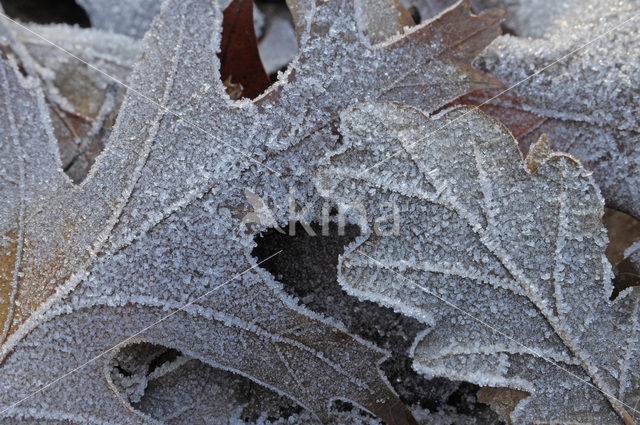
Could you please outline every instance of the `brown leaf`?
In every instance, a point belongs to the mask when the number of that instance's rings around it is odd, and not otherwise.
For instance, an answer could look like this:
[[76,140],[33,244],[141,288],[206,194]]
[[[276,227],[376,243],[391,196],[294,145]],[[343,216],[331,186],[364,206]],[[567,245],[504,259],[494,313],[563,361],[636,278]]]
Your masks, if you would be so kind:
[[544,163],[552,154],[546,135],[542,134],[536,143],[531,147],[530,151],[525,160],[528,169],[532,172],[536,172],[537,169],[544,164]]
[[[504,121],[514,131],[510,123],[524,118],[524,126],[531,124],[522,135],[516,134],[521,146],[532,144],[541,133],[547,133],[553,150],[566,152],[580,159],[593,174],[607,205],[640,218],[640,131],[637,118],[640,108],[638,92],[638,63],[632,54],[640,39],[637,26],[628,18],[638,14],[640,4],[636,2],[621,2],[613,0],[587,0],[574,7],[558,7],[557,2],[542,2],[536,7],[530,2],[510,2],[511,26],[519,36],[502,36],[486,49],[475,63],[479,68],[501,79],[509,90],[506,94],[497,96],[499,92],[471,94],[475,102],[489,100],[495,111],[484,110]],[[533,16],[541,19],[526,19]],[[548,3],[548,7],[539,7]]]
[[[122,35],[116,35],[94,29],[86,29],[62,25],[56,26],[26,26],[10,25],[3,21],[0,25],[0,31],[8,42],[2,49],[14,57],[24,73],[42,81],[46,101],[60,153],[63,169],[76,184],[85,178],[97,155],[101,152],[107,141],[125,91],[110,79],[55,46],[59,46],[84,61],[98,67],[111,76],[121,81],[125,80],[140,53],[140,44],[135,40]],[[50,40],[52,44],[42,39]]]
[[640,250],[631,246],[640,242],[640,222],[633,217],[620,211],[608,208],[605,208],[605,214],[603,218],[603,223],[607,229],[610,241],[606,253],[607,257],[612,265],[614,274],[613,284],[614,288],[611,299],[615,299],[621,291],[634,286],[640,286]]
[[518,390],[504,387],[484,387],[477,391],[477,397],[479,402],[487,404],[507,422],[507,424],[511,425],[510,413],[512,412],[519,402],[530,395],[528,392]]
[[271,84],[268,76],[265,71],[259,55],[258,44],[254,28],[253,13],[253,0],[233,0],[223,13],[221,50],[218,56],[221,62],[221,78],[227,87],[232,87],[235,93],[239,85],[241,89],[241,97],[254,98],[261,94]]
[[[504,10],[492,10],[477,16],[471,13],[469,1],[465,0],[445,12],[438,17],[429,25],[424,25],[389,45],[389,49],[396,49],[400,51],[419,45],[427,45],[433,41],[438,39],[442,40],[443,48],[440,59],[458,69],[468,80],[468,84],[476,90],[502,87],[502,83],[496,78],[472,67],[473,59],[494,39],[501,33],[499,25],[504,16]],[[393,96],[386,96],[385,99],[392,100]],[[395,95],[397,91],[391,91]]]
[[597,124],[589,122],[570,119],[561,119],[539,112],[532,112],[535,103],[510,92],[496,97],[500,92],[496,90],[474,91],[453,103],[458,104],[481,105],[480,109],[503,122],[517,139],[521,151],[526,155],[530,147],[542,134],[546,134],[553,142],[551,148],[558,151],[564,151],[581,160],[585,167],[593,172],[608,206],[632,215],[639,218],[640,208],[637,199],[637,188],[634,181],[637,171],[637,142],[640,134],[636,131],[617,128],[605,123]]
[[622,262],[626,260],[625,251],[632,245],[640,240],[640,221],[627,214],[617,210],[609,208],[605,208],[605,213],[603,219],[603,223],[607,229],[609,238],[609,243],[606,253],[609,262],[615,267]]
[[1,238],[7,240],[6,246],[0,244],[0,344],[4,343],[13,319],[13,315],[15,298],[14,283],[17,279],[17,268],[19,265],[19,259],[18,255],[20,243],[18,233],[14,229]]

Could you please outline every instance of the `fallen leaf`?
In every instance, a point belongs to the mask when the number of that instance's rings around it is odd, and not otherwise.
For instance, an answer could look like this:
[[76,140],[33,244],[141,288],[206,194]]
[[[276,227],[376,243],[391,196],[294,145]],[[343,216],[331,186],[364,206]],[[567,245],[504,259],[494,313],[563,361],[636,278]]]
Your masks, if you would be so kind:
[[96,29],[75,27],[63,24],[18,26],[2,20],[0,24],[0,34],[6,35],[8,48],[29,75],[41,79],[64,169],[74,182],[79,183],[85,178],[96,157],[102,150],[108,139],[125,91],[124,87],[119,86],[104,74],[83,64],[78,58],[91,64],[120,81],[125,81],[140,54],[139,42],[123,35],[107,33]]
[[[640,129],[637,118],[640,114],[640,74],[637,61],[630,58],[640,39],[639,26],[632,20],[640,10],[637,2],[619,2],[614,0],[585,2],[537,0],[514,9],[516,29],[524,33],[522,37],[502,36],[489,46],[478,59],[478,66],[501,79],[505,89],[512,87],[508,92],[493,99],[500,91],[493,91],[473,93],[463,99],[463,103],[479,104],[489,102],[481,108],[505,123],[514,133],[524,151],[545,132],[554,149],[566,152],[582,160],[586,168],[592,170],[608,206],[640,218]],[[536,6],[539,14],[549,14],[544,30],[528,28],[524,22],[541,22],[531,17]],[[531,74],[546,67],[542,73]]]
[[259,43],[260,56],[264,65],[267,74],[272,75],[282,68],[286,67],[297,55],[298,49],[296,34],[291,15],[286,5],[272,4],[265,11],[265,24],[264,33]]
[[628,257],[626,251],[636,243],[640,241],[640,221],[625,213],[615,210],[609,208],[605,208],[605,212],[603,218],[603,224],[607,230],[609,241],[606,252],[607,257],[613,268]]
[[[397,220],[380,224],[368,219],[365,235],[348,246],[339,264],[339,282],[349,294],[390,306],[429,325],[413,344],[414,368],[427,376],[441,376],[472,382],[482,386],[507,387],[532,394],[517,405],[510,416],[514,423],[546,422],[616,424],[636,424],[640,415],[636,409],[640,400],[639,294],[636,289],[628,289],[611,302],[611,267],[606,258],[607,237],[601,222],[604,204],[593,178],[577,161],[568,155],[551,153],[545,146],[531,148],[536,154],[534,171],[528,170],[513,137],[504,125],[471,107],[449,110],[431,119],[409,105],[376,103],[356,107],[342,114],[343,146],[326,157],[315,178],[324,195],[346,206],[359,202],[368,212],[391,201],[398,210]],[[370,167],[385,157],[389,159],[371,171]]]
[[[510,91],[495,98],[501,91],[480,91],[469,94],[456,103],[481,105],[482,110],[504,122],[518,140],[521,150],[526,153],[531,145],[545,132],[554,148],[571,154],[581,159],[587,169],[592,170],[608,206],[640,219],[640,182],[638,178],[640,167],[640,128],[635,117],[640,111],[638,103],[638,61],[629,60],[629,53],[640,39],[640,34],[632,21],[613,31],[609,30],[637,14],[637,3],[621,3],[613,1],[587,2],[538,0],[508,5],[507,23],[519,36],[502,36],[484,52],[478,62],[483,68],[502,79],[506,88],[516,85]],[[614,283],[617,292],[637,282],[634,270],[640,268],[640,264],[627,256],[623,268],[617,269],[618,259],[612,262],[617,276]],[[551,66],[532,78],[521,81],[534,71],[550,64],[577,49],[576,53]],[[618,244],[618,238],[613,237],[610,250]],[[506,2],[496,1],[488,6],[499,6]],[[607,60],[601,60],[606,49]]]
[[240,85],[238,98],[244,97],[254,98],[261,94],[271,84],[270,80],[263,67],[258,48],[258,44],[254,28],[253,13],[254,5],[252,0],[233,0],[225,9],[223,13],[221,50],[218,54],[221,64],[220,74],[223,81],[229,81],[229,86]]
[[324,152],[338,143],[332,127],[341,109],[359,100],[400,99],[432,111],[470,90],[495,84],[495,80],[471,68],[473,56],[497,34],[501,12],[471,17],[467,3],[462,3],[432,22],[411,28],[406,34],[375,45],[357,29],[372,23],[361,20],[353,3],[336,0],[311,4],[298,58],[280,80],[255,101],[229,99],[220,78],[217,53],[222,15],[210,1],[167,1],[143,42],[143,58],[129,78],[129,89],[108,144],[81,185],[73,185],[63,173],[38,82],[21,76],[10,62],[2,61],[3,135],[7,135],[0,156],[3,172],[1,229],[3,247],[22,242],[8,275],[20,277],[9,285],[17,292],[15,313],[7,326],[7,339],[0,348],[2,416],[40,419],[126,423],[153,422],[126,402],[103,371],[133,334],[137,339],[179,351],[206,364],[242,374],[289,397],[321,419],[328,420],[328,404],[336,398],[350,400],[393,425],[416,423],[407,408],[401,403],[377,368],[387,354],[300,306],[282,293],[279,284],[252,258],[253,236],[264,227],[238,234],[247,188],[264,200],[279,223],[286,222],[291,187],[296,189],[302,206],[318,198],[311,179],[313,168]]
[[126,35],[132,37],[141,38],[149,28],[154,17],[159,13],[163,0],[77,0],[77,2],[88,14],[92,27]]

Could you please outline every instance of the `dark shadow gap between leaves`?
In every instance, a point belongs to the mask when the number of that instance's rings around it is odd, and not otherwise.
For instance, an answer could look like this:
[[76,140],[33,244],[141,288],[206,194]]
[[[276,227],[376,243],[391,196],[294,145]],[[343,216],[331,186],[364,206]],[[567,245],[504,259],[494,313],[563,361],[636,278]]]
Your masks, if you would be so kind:
[[607,230],[609,241],[606,252],[607,257],[612,266],[614,275],[613,282],[613,290],[610,299],[615,301],[619,293],[632,286],[640,286],[640,250],[634,252],[628,255],[624,252],[628,249],[635,243],[640,242],[640,222],[630,215],[620,211],[610,208],[605,208],[605,213],[603,219],[603,224]]
[[6,14],[12,18],[25,22],[31,22],[41,24],[59,23],[76,24],[82,27],[90,27],[90,20],[85,10],[72,0],[58,0],[54,1],[48,0],[0,0]]
[[359,226],[347,224],[341,233],[336,223],[329,223],[326,237],[319,222],[309,224],[317,236],[308,235],[303,226],[297,223],[292,233],[289,229],[283,229],[293,235],[283,234],[274,229],[270,229],[255,237],[257,245],[251,254],[261,262],[273,252],[282,250],[281,254],[264,264],[264,268],[283,284],[285,292],[294,297],[311,310],[344,323],[348,332],[359,336],[392,353],[382,366],[382,371],[405,404],[409,406],[418,404],[427,409],[434,411],[445,408],[453,408],[458,412],[476,417],[480,423],[500,423],[499,419],[487,405],[477,402],[475,394],[479,387],[472,384],[451,381],[444,378],[427,379],[415,372],[411,366],[413,361],[408,355],[408,351],[418,332],[426,326],[415,320],[368,301],[360,301],[343,291],[337,281],[338,257],[344,252],[344,248],[360,234]]

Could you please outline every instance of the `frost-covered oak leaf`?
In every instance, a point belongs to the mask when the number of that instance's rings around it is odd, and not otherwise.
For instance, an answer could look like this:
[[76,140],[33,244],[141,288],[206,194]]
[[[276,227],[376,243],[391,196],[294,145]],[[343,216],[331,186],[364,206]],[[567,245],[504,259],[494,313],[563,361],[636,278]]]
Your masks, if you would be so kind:
[[[218,53],[222,14],[216,2],[200,0],[167,1],[143,41],[143,56],[129,80],[129,89],[107,146],[81,185],[75,185],[63,174],[44,99],[35,79],[23,77],[9,58],[1,61],[0,150],[3,344],[0,348],[0,415],[13,419],[123,424],[155,421],[130,405],[129,394],[122,393],[106,371],[127,337],[154,323],[134,340],[172,348],[212,366],[235,371],[285,395],[325,420],[329,401],[342,398],[358,404],[394,425],[414,421],[377,370],[386,354],[305,309],[281,292],[279,284],[252,258],[253,232],[238,232],[247,208],[246,189],[261,197],[281,225],[286,221],[291,187],[297,190],[297,201],[303,205],[319,197],[310,178],[319,158],[338,141],[332,130],[339,110],[356,102],[395,98],[432,110],[473,89],[491,85],[495,81],[471,68],[471,60],[497,33],[500,13],[471,17],[466,2],[392,40],[373,45],[365,35],[369,21],[358,14],[358,2],[335,0],[310,4],[301,34],[299,55],[276,84],[256,100],[230,101],[220,80]],[[176,313],[158,323],[169,312]]]
[[[492,99],[499,91],[477,92],[464,99],[465,103],[482,103],[491,100],[482,110],[504,122],[514,133],[521,145],[526,148],[535,142],[541,134],[546,133],[553,148],[570,154],[581,159],[587,169],[592,170],[608,206],[618,209],[640,218],[640,69],[637,52],[640,41],[640,3],[636,1],[622,2],[614,0],[564,1],[542,0],[533,3],[525,2],[514,11],[514,22],[548,22],[537,29],[529,29],[522,23],[514,26],[514,30],[533,37],[505,35],[498,38],[479,57],[478,66],[501,79],[507,88],[516,85],[505,95]],[[536,8],[546,16],[544,21],[535,20],[531,16]],[[542,72],[528,79],[533,72],[552,64]]]
[[[415,369],[429,376],[443,376],[495,387],[508,387],[531,393],[510,414],[514,423],[630,424],[639,422],[640,382],[640,317],[638,289],[628,289],[611,302],[611,269],[604,254],[608,240],[601,223],[603,201],[591,175],[573,157],[551,153],[544,138],[533,147],[525,165],[512,134],[500,123],[473,108],[452,109],[431,119],[412,107],[393,103],[373,103],[353,108],[342,115],[341,129],[345,145],[327,157],[315,175],[322,193],[345,205],[359,201],[368,213],[391,203],[398,210],[397,233],[389,220],[368,223],[369,231],[347,248],[339,264],[339,282],[349,294],[388,305],[429,325],[412,347]],[[368,168],[395,152],[399,154],[373,168]]]
[[119,81],[125,81],[140,54],[140,42],[124,35],[108,33],[102,30],[76,27],[63,24],[47,25],[19,25],[0,18],[0,44],[15,57],[19,66],[26,74],[40,79],[60,152],[63,168],[74,182],[79,182],[85,177],[94,159],[107,141],[126,89],[94,68],[88,67],[77,58],[89,63]]

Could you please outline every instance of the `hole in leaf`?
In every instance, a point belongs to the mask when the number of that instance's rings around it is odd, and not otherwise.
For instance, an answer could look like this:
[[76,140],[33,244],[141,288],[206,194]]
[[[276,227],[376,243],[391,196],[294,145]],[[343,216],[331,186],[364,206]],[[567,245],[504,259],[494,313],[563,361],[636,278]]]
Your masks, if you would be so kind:
[[54,1],[48,0],[0,0],[6,14],[12,18],[25,22],[32,22],[41,24],[58,23],[76,24],[82,27],[90,27],[90,21],[84,9],[72,0],[58,0]]
[[444,407],[453,405],[456,410],[494,419],[492,423],[496,423],[497,417],[487,405],[477,402],[475,396],[478,386],[456,382],[441,378],[429,380],[415,372],[411,366],[412,360],[408,356],[408,351],[416,336],[426,326],[418,321],[371,302],[359,300],[343,291],[337,281],[338,257],[344,252],[345,246],[352,242],[360,233],[359,226],[347,224],[342,235],[336,223],[330,223],[324,237],[320,223],[312,222],[310,226],[317,236],[312,236],[306,233],[303,226],[298,223],[295,228],[295,236],[283,234],[272,228],[255,237],[257,245],[251,253],[261,262],[273,253],[282,250],[279,255],[264,263],[263,267],[282,283],[286,292],[295,297],[309,309],[342,322],[350,333],[357,335],[391,352],[391,357],[381,365],[383,372],[404,403],[408,405],[420,404],[424,408],[435,411]]
[[421,23],[422,19],[419,9],[416,6],[412,5],[407,9],[409,12],[415,24],[415,25],[419,25]]
[[149,363],[148,370],[148,374],[152,374],[156,369],[167,363],[173,362],[178,359],[181,354],[178,350],[172,349],[167,349],[162,352]]
[[621,262],[613,269],[614,275],[613,285],[614,287],[611,297],[611,301],[616,299],[619,293],[630,287],[636,287],[640,286],[640,251],[636,251],[635,253]]
[[458,2],[455,0],[433,0],[429,1],[407,0],[401,0],[400,2],[409,12],[416,26],[437,16]]
[[235,100],[243,98],[254,98],[258,96],[270,85],[270,81],[261,61],[258,46],[258,42],[254,24],[254,7],[253,0],[234,0],[224,9],[223,16],[221,45],[219,55],[221,65],[220,72],[222,81],[230,97]]

